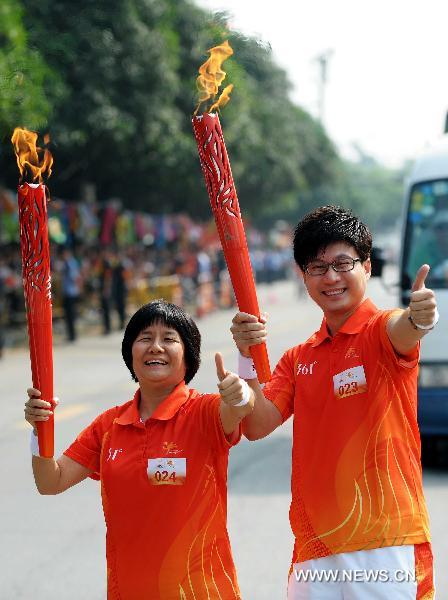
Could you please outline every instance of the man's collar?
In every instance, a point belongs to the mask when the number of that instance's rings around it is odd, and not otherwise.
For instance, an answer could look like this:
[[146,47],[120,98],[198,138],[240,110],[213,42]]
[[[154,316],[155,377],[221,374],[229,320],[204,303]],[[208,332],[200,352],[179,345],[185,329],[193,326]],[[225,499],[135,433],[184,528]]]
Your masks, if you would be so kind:
[[[188,400],[189,389],[183,380],[175,388],[159,405],[152,414],[150,418],[160,420],[169,420],[175,415],[183,404]],[[138,388],[135,393],[132,401],[120,417],[115,420],[116,423],[122,425],[130,425],[134,424],[138,425],[141,421],[139,407],[141,396],[140,388]]]
[[[368,297],[360,304],[353,314],[352,314],[338,331],[337,333],[350,334],[355,334],[359,333],[368,319],[376,313],[378,309]],[[318,346],[326,340],[332,337],[329,333],[325,317],[324,316],[320,329],[316,332],[314,341],[311,345],[313,348]]]

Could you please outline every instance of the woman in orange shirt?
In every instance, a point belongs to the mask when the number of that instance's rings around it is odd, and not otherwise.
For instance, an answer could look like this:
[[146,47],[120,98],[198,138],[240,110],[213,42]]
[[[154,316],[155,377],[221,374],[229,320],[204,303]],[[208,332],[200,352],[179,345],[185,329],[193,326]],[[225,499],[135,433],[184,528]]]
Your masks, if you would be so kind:
[[126,328],[122,345],[123,358],[138,386],[134,398],[99,415],[57,460],[38,456],[36,422],[46,420],[51,413],[51,405],[39,398],[41,392],[32,388],[28,390],[29,399],[25,406],[25,418],[34,427],[31,438],[33,473],[40,494],[58,494],[89,477],[100,480],[103,506],[107,529],[108,599],[136,600],[213,598],[225,600],[240,599],[240,595],[226,525],[227,469],[229,448],[240,440],[240,421],[253,410],[254,395],[247,384],[236,375],[225,370],[221,354],[216,355],[219,394],[201,394],[186,386],[197,372],[200,361],[200,334],[192,318],[177,306],[163,301],[156,301],[143,306],[134,314]]

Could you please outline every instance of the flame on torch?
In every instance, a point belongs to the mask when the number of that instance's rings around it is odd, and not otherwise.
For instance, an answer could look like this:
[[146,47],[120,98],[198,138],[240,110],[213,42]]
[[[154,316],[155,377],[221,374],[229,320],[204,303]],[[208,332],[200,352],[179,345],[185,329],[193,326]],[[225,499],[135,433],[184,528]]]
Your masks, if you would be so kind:
[[[29,177],[32,182],[42,183],[44,177],[49,178],[52,172],[53,158],[50,152],[47,148],[41,148],[37,146],[38,133],[20,128],[15,128],[11,139],[14,149],[22,181]],[[44,145],[49,144],[49,137],[47,134],[44,138]]]
[[[201,105],[211,98],[215,99],[218,93],[220,87],[226,76],[226,72],[222,70],[222,64],[227,58],[233,54],[233,50],[226,39],[225,42],[208,50],[210,56],[207,61],[199,67],[199,75],[196,81],[197,87],[199,94],[199,102],[193,115],[196,115]],[[208,112],[211,112],[224,106],[228,103],[233,86],[232,84],[226,87],[222,92],[219,98],[211,107]]]

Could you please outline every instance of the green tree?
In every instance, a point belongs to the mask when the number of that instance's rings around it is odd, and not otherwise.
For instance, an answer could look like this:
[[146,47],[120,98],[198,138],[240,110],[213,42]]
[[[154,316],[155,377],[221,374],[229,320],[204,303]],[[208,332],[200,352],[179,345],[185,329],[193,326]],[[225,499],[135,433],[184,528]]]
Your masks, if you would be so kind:
[[46,125],[46,121],[50,106],[47,98],[42,89],[45,78],[50,76],[49,71],[38,52],[29,48],[27,37],[23,24],[23,10],[18,0],[3,0],[0,4],[0,137],[9,135],[15,126],[26,126],[30,128],[40,128]]
[[346,198],[345,203],[349,206],[363,218],[373,231],[377,232],[394,226],[402,211],[403,203],[403,185],[405,174],[403,169],[393,169],[387,168],[373,161],[345,162],[345,173],[346,185],[340,190],[345,192]]
[[174,141],[177,137],[181,116],[172,103],[179,83],[175,70],[176,57],[171,50],[162,30],[157,28],[163,16],[163,3],[142,0],[113,2],[81,0],[75,4],[64,0],[56,2],[25,0],[26,20],[33,43],[41,50],[47,61],[61,76],[63,83],[57,94],[50,86],[46,92],[52,97],[51,132],[56,144],[54,151],[56,161],[52,187],[56,193],[67,196],[78,196],[84,183],[91,182],[97,186],[101,198],[116,195],[129,199],[143,195],[149,202],[160,203],[159,166],[170,163]]
[[185,210],[196,216],[207,217],[210,211],[191,126],[191,117],[195,104],[195,79],[199,65],[205,60],[207,49],[229,37],[236,54],[225,65],[229,81],[235,84],[233,99],[222,114],[222,121],[239,196],[245,213],[260,218],[273,210],[297,213],[303,197],[318,186],[334,185],[339,163],[338,156],[323,129],[304,111],[295,106],[288,97],[289,85],[285,72],[274,63],[270,49],[254,40],[228,30],[225,15],[214,17],[188,0],[81,0],[75,4],[66,0],[23,0],[25,11],[24,17],[30,41],[58,76],[57,80],[44,80],[44,89],[52,104],[49,121],[55,159],[51,188],[53,194],[74,199],[79,198],[85,183],[96,185],[99,199],[121,197],[125,206],[158,212]]

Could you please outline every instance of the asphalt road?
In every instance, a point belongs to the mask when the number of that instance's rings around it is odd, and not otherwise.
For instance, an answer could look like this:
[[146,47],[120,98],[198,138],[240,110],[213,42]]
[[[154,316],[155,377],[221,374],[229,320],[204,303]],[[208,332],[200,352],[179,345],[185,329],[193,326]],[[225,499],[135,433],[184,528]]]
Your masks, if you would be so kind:
[[[29,428],[22,418],[26,390],[31,380],[27,350],[8,351],[0,364],[1,399],[0,442],[1,519],[0,524],[0,599],[5,600],[101,600],[105,598],[105,530],[98,483],[89,480],[58,497],[41,497],[35,490],[31,471],[28,441]],[[229,469],[229,529],[244,600],[281,600],[285,598],[286,581],[292,549],[292,538],[289,527],[291,426],[289,421],[266,439],[255,443],[243,440],[231,453]],[[58,453],[62,452],[82,428],[107,407],[122,403],[131,397],[134,388],[120,355],[121,333],[114,333],[109,336],[84,338],[72,345],[55,346],[55,389],[61,400],[56,422],[56,447]],[[283,282],[270,287],[259,286],[260,306],[269,312],[269,352],[273,366],[286,348],[308,337],[320,324],[320,314],[310,301],[298,297],[295,282]],[[426,495],[430,513],[437,575],[438,599],[448,598],[447,572],[448,568],[448,467],[426,472],[424,476]],[[222,351],[227,369],[236,369],[236,356],[228,330],[233,310],[207,316],[199,322],[204,341],[202,366],[192,385],[202,391],[214,391],[216,384],[214,352]],[[397,301],[376,280],[370,284],[370,295],[380,307],[393,307]]]

